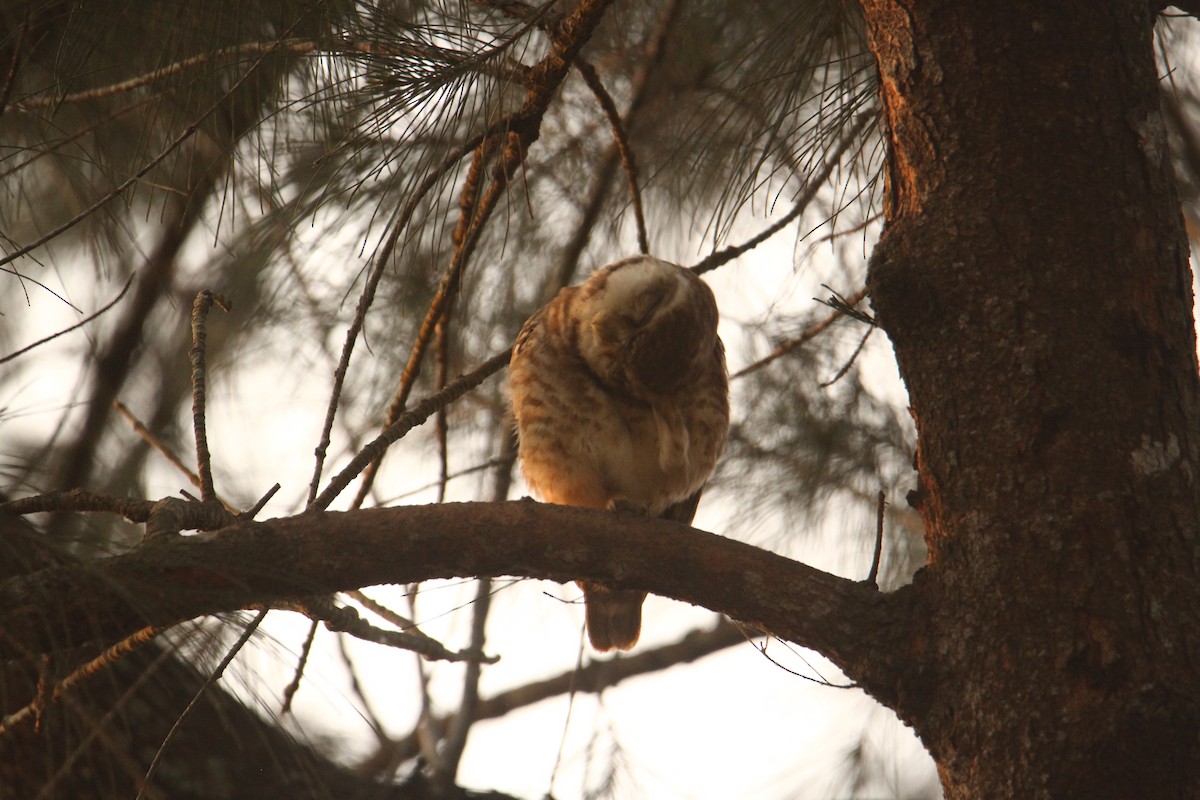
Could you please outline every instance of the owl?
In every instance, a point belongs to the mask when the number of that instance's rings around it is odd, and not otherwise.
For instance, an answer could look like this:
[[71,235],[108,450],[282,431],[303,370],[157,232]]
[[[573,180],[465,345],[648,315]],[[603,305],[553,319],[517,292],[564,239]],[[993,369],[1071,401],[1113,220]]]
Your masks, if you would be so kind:
[[[533,493],[546,502],[586,508],[629,510],[690,524],[703,488],[724,448],[729,422],[728,386],[723,345],[717,334],[718,312],[712,290],[691,271],[649,256],[635,256],[600,269],[579,286],[565,288],[524,324],[512,352],[509,379],[523,477]],[[592,645],[598,651],[631,649],[639,638],[644,592],[616,589],[597,582],[579,581],[585,595],[587,632]]]

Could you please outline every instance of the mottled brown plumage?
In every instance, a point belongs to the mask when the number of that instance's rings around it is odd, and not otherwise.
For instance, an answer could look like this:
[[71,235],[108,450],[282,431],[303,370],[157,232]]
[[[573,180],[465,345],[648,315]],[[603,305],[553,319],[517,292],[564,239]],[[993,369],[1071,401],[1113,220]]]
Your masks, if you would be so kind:
[[[724,349],[717,335],[717,308],[711,290],[690,271],[646,255],[601,268],[580,286],[566,288],[526,322],[517,340],[510,367],[510,388],[519,434],[522,471],[530,490],[547,502],[591,508],[632,509],[690,524],[701,492],[725,444],[729,415]],[[630,649],[638,641],[644,592],[614,589],[583,580],[589,637],[596,650]]]

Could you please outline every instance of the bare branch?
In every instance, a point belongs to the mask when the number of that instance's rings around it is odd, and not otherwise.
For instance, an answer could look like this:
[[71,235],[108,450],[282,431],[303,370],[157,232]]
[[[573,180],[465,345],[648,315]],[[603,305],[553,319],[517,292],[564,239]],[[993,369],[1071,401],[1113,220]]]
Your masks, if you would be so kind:
[[25,17],[18,29],[15,41],[12,45],[12,57],[0,91],[0,117],[7,110],[11,93],[20,62],[23,46],[30,27],[30,10],[26,8]]
[[55,153],[94,133],[108,124],[131,112],[150,104],[159,98],[151,96],[139,100],[105,115],[96,117],[88,125],[76,128],[68,135],[50,141],[38,143],[30,152],[26,159],[10,159],[12,166],[0,171],[0,180],[6,179],[18,172],[28,168],[39,160]]
[[249,520],[254,518],[281,488],[281,484],[277,482],[250,508],[238,515],[239,519]]
[[158,451],[190,481],[196,487],[200,487],[200,478],[170,447],[151,431],[133,414],[131,410],[118,400],[113,400],[113,406],[126,420],[137,434],[152,447]]
[[331,631],[345,633],[360,639],[395,648],[413,651],[430,660],[486,662],[495,663],[499,658],[486,656],[476,651],[452,651],[433,638],[417,630],[396,631],[379,628],[368,623],[353,609],[346,606],[337,606],[330,597],[322,596],[275,604],[271,607],[299,613],[323,624]]
[[892,660],[903,657],[908,628],[919,623],[909,587],[885,595],[859,582],[837,577],[751,546],[664,520],[617,517],[611,513],[519,501],[503,503],[467,503],[336,512],[307,512],[294,517],[237,525],[216,533],[176,538],[101,561],[57,567],[7,581],[0,589],[0,660],[92,642],[109,643],[148,625],[167,625],[207,614],[307,598],[381,583],[408,583],[437,578],[513,575],[561,581],[583,579],[652,592],[716,610],[759,630],[822,652],[859,683],[873,687],[880,700],[895,690]]
[[[570,283],[581,255],[600,214],[619,160],[618,149],[615,142],[607,151],[593,178],[592,187],[580,219],[559,260],[555,279],[547,288],[557,289]],[[631,128],[640,111],[644,106],[648,95],[649,77],[662,62],[668,37],[674,26],[680,5],[679,0],[669,0],[660,15],[656,29],[644,46],[644,54],[632,78],[629,105],[623,123],[627,130]],[[543,302],[550,302],[553,294],[543,296]]]
[[417,628],[416,622],[409,618],[404,616],[373,599],[361,591],[357,590],[347,591],[346,595],[373,613],[402,630],[409,630]]
[[345,377],[348,370],[351,356],[369,309],[373,302],[377,288],[403,231],[422,200],[443,176],[468,153],[476,149],[486,136],[481,135],[465,143],[447,156],[436,169],[431,170],[413,192],[391,222],[387,237],[373,257],[372,266],[356,307],[355,315],[347,331],[339,361],[334,373],[334,381],[320,440],[315,452],[316,460],[309,491],[309,507],[313,505],[317,492]]
[[507,365],[510,357],[510,350],[496,355],[472,372],[462,376],[450,384],[442,391],[425,399],[410,411],[401,415],[396,422],[364,447],[339,474],[332,479],[324,491],[310,504],[313,509],[325,509],[355,477],[392,444],[414,427],[424,422],[439,409],[445,407],[476,387],[488,377]]
[[208,311],[214,303],[226,311],[230,308],[228,301],[208,290],[197,292],[192,311],[192,347],[189,354],[192,369],[191,376],[193,391],[193,423],[202,501],[211,501],[216,499],[211,466],[211,456],[207,444],[205,412],[206,396],[206,363],[207,319]]
[[[447,789],[454,784],[456,776],[470,730],[478,719],[479,687],[482,665],[477,662],[468,664],[464,672],[463,689],[457,713],[447,724],[434,727],[445,731],[434,770],[434,783]],[[483,652],[492,592],[492,580],[483,578],[478,581],[473,608],[470,647],[475,652]],[[501,425],[501,455],[504,465],[494,473],[495,482],[492,489],[492,501],[499,502],[506,500],[511,488],[512,466],[517,456],[516,442],[505,426]]]
[[300,687],[319,625],[318,620],[312,620],[299,654],[292,679],[284,690],[280,714],[287,714],[291,712],[293,700]]
[[874,551],[870,570],[866,582],[878,590],[878,584],[877,580],[882,551],[886,503],[886,495],[884,491],[880,490],[877,497],[877,525]]
[[832,378],[819,384],[820,388],[828,388],[843,378],[850,370],[863,350],[872,333],[877,329],[877,326],[871,325],[861,339],[855,349],[835,374]]
[[[144,774],[139,763],[133,759],[125,747],[114,741],[110,729],[110,724],[120,711],[124,709],[144,683],[153,677],[159,677],[158,671],[168,659],[171,651],[165,648],[127,688],[99,719],[86,707],[70,694],[64,695],[63,699],[73,713],[85,721],[87,733],[66,758],[62,760],[54,774],[45,782],[35,800],[55,797],[56,783],[69,775],[76,760],[85,753],[93,740],[99,740],[118,766],[133,780],[135,785],[140,784]],[[148,787],[143,790],[147,800],[164,800],[164,795],[157,790]]]
[[574,65],[594,95],[610,123],[616,147],[624,167],[635,218],[640,252],[645,255],[649,253],[648,237],[638,179],[638,172],[635,159],[627,137],[624,123],[613,99],[604,86],[594,67],[584,59],[579,59]]
[[380,743],[388,740],[382,720],[365,691],[357,668],[349,652],[347,637],[343,636],[335,636],[339,653],[350,682],[350,687],[360,706],[365,720]]
[[[631,678],[659,671],[677,665],[692,662],[711,654],[748,641],[750,635],[726,620],[721,620],[714,628],[690,631],[677,642],[611,659],[596,660],[577,670],[572,669],[551,677],[523,685],[480,700],[475,713],[476,721],[499,718],[517,709],[572,692],[598,693]],[[360,765],[360,770],[368,774],[388,774],[400,763],[417,757],[420,753],[419,733],[415,732],[403,738],[387,742]],[[437,726],[444,726],[449,720],[443,717],[434,721]]]
[[[499,195],[490,191],[483,204],[478,204],[478,193],[484,166],[495,145],[495,137],[490,136],[483,139],[474,150],[472,161],[460,193],[460,216],[453,235],[455,248],[449,265],[418,329],[417,338],[413,344],[392,400],[387,410],[383,426],[386,431],[403,413],[413,386],[419,373],[429,343],[441,324],[456,294],[468,256],[468,237],[471,230],[478,230],[486,220]],[[361,506],[371,488],[386,451],[381,451],[377,458],[369,464],[350,507],[357,508]]]

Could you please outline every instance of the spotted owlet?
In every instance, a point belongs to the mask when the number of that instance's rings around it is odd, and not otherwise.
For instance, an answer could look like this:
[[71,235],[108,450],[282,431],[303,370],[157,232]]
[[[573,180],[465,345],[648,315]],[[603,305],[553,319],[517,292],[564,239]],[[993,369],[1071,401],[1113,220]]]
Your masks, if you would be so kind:
[[[702,489],[724,447],[729,421],[728,389],[723,345],[717,334],[718,310],[711,290],[691,271],[646,255],[624,260],[598,270],[583,285],[566,288],[527,321],[517,339],[510,364],[510,385],[523,475],[532,492],[547,502],[588,508],[631,509],[690,524]],[[639,636],[645,592],[614,589],[595,582],[579,581],[585,596],[587,629],[592,646],[599,651],[632,649]]]

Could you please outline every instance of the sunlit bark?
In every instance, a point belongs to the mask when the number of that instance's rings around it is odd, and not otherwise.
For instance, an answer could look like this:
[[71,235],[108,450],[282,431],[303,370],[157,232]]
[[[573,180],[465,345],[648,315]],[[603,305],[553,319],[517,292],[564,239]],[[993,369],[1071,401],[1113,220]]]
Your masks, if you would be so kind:
[[870,287],[879,318],[892,339],[919,429],[919,487],[912,497],[925,521],[932,562],[916,580],[924,631],[910,642],[911,665],[897,709],[916,729],[938,762],[948,797],[1179,797],[1200,795],[1200,680],[1196,633],[1200,628],[1197,371],[1188,255],[1167,153],[1151,44],[1152,17],[1146,3],[906,3],[865,0],[869,40],[878,62],[891,146],[886,230],[871,262]]

